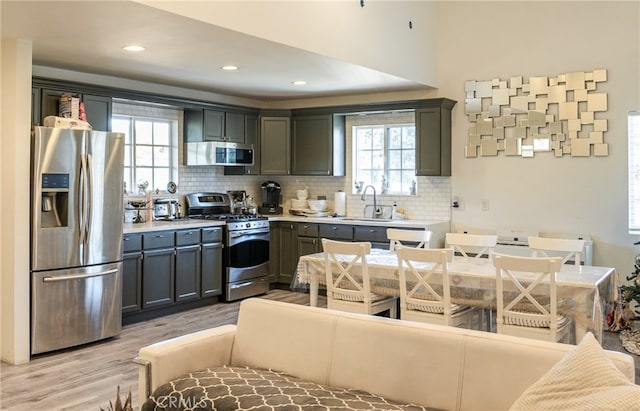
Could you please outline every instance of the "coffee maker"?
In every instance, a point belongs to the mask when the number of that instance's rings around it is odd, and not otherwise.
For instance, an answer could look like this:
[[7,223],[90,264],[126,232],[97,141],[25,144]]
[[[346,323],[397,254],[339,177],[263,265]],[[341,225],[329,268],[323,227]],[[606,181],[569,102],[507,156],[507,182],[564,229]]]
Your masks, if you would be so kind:
[[259,213],[264,215],[271,214],[282,214],[284,209],[280,206],[281,196],[281,187],[279,183],[272,181],[266,181],[261,184],[262,196],[262,206],[258,210]]

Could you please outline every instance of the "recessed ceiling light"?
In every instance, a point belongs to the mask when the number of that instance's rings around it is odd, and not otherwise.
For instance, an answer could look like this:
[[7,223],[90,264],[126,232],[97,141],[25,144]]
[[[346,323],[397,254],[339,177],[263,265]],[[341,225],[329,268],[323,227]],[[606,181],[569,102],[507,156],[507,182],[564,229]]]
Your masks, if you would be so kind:
[[123,48],[125,51],[136,52],[144,51],[146,49],[142,46],[136,45],[127,45],[129,46],[124,46]]
[[292,82],[293,85],[306,85],[307,83],[306,81],[302,80],[297,80]]
[[238,70],[238,67],[233,65],[226,65],[222,67],[222,70],[229,71],[233,71]]

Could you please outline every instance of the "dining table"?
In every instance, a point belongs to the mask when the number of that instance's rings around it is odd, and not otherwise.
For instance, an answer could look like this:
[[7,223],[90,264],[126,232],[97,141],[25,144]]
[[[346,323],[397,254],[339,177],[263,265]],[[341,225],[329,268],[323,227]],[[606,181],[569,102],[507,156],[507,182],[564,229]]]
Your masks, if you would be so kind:
[[[617,274],[615,268],[607,267],[564,264],[557,274],[556,281],[559,313],[571,316],[575,325],[575,337],[578,343],[587,332],[591,332],[601,342],[606,312],[618,297]],[[456,255],[446,266],[450,278],[452,302],[487,309],[496,309],[496,269],[493,263],[493,258],[483,258],[465,257]],[[379,295],[400,296],[397,254],[394,251],[373,248],[366,258],[372,292]],[[309,291],[311,306],[318,306],[319,287],[326,284],[325,263],[324,252],[301,256],[291,286],[292,290]],[[348,263],[352,259],[337,255],[342,263]],[[532,276],[532,273],[521,273],[525,280],[527,275]],[[432,281],[438,281],[435,276]]]

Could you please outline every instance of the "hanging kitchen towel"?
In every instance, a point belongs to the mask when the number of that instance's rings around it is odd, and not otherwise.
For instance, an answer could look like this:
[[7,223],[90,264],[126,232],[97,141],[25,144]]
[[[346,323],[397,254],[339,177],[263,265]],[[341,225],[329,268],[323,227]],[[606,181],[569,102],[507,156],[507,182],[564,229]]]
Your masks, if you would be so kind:
[[334,199],[334,212],[339,216],[345,216],[346,214],[346,193],[342,191],[337,191],[339,192],[335,192]]

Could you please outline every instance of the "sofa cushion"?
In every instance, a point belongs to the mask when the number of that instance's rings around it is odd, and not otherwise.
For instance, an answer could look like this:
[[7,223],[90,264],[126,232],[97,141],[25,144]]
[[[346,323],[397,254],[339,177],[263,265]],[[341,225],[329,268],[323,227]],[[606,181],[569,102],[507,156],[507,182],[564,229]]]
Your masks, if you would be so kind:
[[640,410],[640,386],[634,384],[622,373],[618,369],[606,355],[593,335],[588,333],[577,347],[568,353],[544,375],[521,395],[510,408],[514,411],[536,411],[561,409],[590,410]]
[[360,410],[428,410],[424,407],[389,401],[381,397],[358,390],[329,387],[290,376],[284,373],[271,370],[246,367],[221,366],[215,368],[194,372],[160,386],[142,406],[142,411],[193,410],[203,411],[210,410],[224,411],[229,410]]

